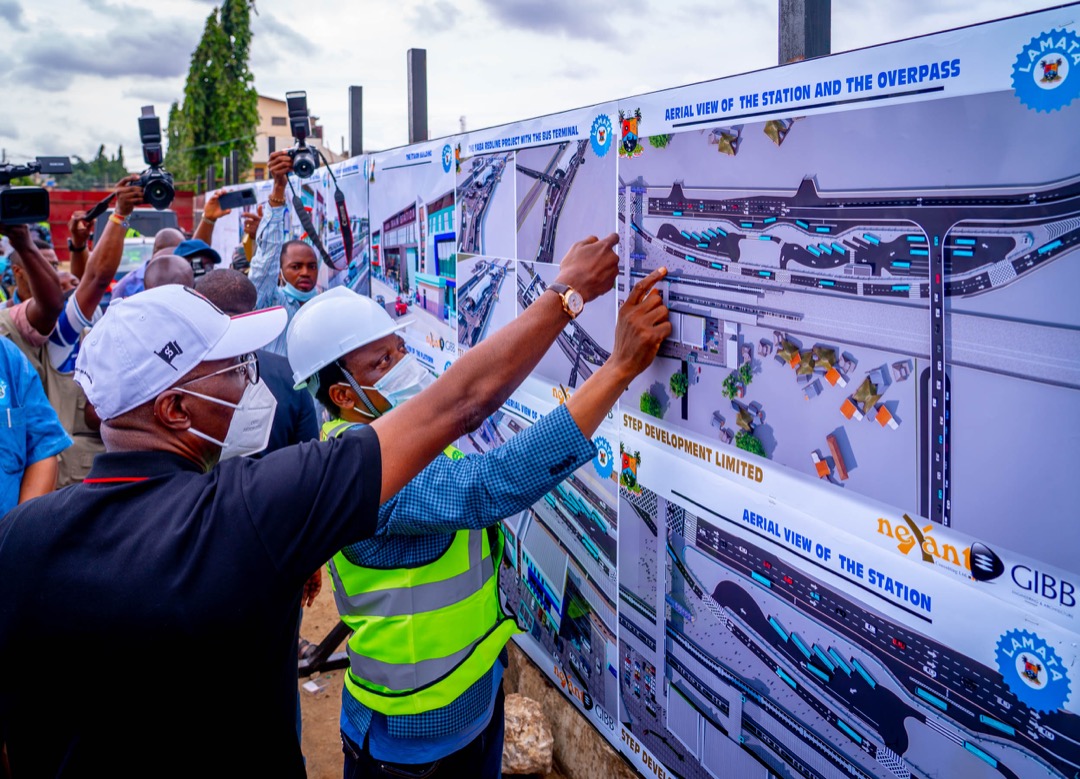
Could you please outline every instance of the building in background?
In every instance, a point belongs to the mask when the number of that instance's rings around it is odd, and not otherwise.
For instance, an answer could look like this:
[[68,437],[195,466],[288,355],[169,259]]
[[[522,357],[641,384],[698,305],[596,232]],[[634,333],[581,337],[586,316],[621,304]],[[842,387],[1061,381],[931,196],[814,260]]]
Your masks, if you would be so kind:
[[[295,143],[289,126],[287,105],[285,100],[259,94],[258,101],[259,121],[256,140],[256,147],[252,157],[252,168],[242,177],[246,181],[260,181],[269,178],[267,167],[270,154],[275,151],[289,148]],[[346,154],[333,152],[324,142],[323,134],[324,129],[318,122],[318,117],[312,113],[311,118],[312,126],[308,144],[319,151],[332,163],[348,158]]]

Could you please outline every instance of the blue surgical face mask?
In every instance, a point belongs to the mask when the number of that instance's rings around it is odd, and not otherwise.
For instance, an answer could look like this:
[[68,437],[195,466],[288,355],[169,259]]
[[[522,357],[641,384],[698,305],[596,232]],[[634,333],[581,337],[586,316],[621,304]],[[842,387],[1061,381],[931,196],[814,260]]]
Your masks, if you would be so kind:
[[411,353],[400,359],[398,363],[371,387],[362,387],[345,367],[339,363],[347,383],[351,386],[367,409],[367,411],[357,408],[353,409],[365,417],[374,418],[381,415],[366,396],[365,390],[376,391],[384,397],[392,408],[396,408],[434,383],[435,377],[417,361]]
[[311,290],[304,292],[299,290],[286,281],[282,288],[281,288],[285,295],[291,299],[303,303],[309,301],[317,294],[317,290],[314,286]]

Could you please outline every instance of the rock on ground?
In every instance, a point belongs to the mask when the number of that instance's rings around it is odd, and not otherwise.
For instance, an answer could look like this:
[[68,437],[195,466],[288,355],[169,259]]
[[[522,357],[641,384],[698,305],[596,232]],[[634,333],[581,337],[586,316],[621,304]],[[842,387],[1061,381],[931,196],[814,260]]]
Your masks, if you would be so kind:
[[502,774],[523,775],[548,774],[552,769],[554,739],[541,706],[538,702],[518,693],[510,693],[505,698],[505,733],[502,763]]

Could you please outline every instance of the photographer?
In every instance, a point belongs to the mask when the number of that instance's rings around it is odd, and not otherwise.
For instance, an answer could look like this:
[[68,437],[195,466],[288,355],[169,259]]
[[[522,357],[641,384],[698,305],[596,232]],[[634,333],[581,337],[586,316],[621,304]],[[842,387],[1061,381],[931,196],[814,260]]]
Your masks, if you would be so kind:
[[[0,311],[0,332],[16,344],[37,371],[47,396],[64,429],[74,440],[74,444],[60,455],[58,487],[80,481],[91,466],[94,455],[103,450],[96,419],[87,407],[85,396],[73,380],[72,374],[83,332],[101,316],[100,304],[114,277],[122,258],[128,218],[136,206],[143,202],[143,189],[135,184],[139,177],[131,174],[117,184],[115,210],[89,257],[74,291],[64,304],[58,277],[42,254],[35,249],[35,255],[48,269],[48,276],[30,277],[30,255],[20,253],[20,263],[24,263],[30,299],[13,308]],[[60,299],[59,313],[50,319],[38,319],[55,294]],[[26,320],[34,326],[34,333],[29,334],[21,324],[20,307],[25,307]],[[7,227],[14,245],[17,239]]]
[[[302,305],[316,295],[319,263],[315,250],[308,244],[300,240],[284,241],[284,221],[286,210],[286,191],[289,173],[293,170],[293,161],[287,149],[270,154],[268,167],[273,179],[273,187],[268,200],[270,214],[262,219],[258,227],[255,254],[251,261],[249,276],[258,291],[257,308],[284,307],[290,321]],[[285,332],[265,349],[283,356],[287,354]]]
[[9,337],[26,353],[27,349],[40,347],[45,343],[64,307],[64,303],[58,275],[51,263],[32,237],[27,226],[0,226],[0,233],[7,236],[13,248],[9,257],[14,283],[12,298],[0,312],[0,333]]

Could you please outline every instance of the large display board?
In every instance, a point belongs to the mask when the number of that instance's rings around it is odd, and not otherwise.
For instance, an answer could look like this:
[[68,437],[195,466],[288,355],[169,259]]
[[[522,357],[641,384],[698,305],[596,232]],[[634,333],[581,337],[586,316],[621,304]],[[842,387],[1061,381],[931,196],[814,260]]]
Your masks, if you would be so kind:
[[[503,603],[523,628],[516,640],[598,729],[647,777],[1074,777],[1080,770],[1077,598],[1080,523],[1070,495],[1080,451],[1080,176],[1080,43],[1074,6],[642,96],[349,160],[339,176],[362,253],[352,275],[397,317],[410,317],[409,346],[436,373],[516,317],[550,284],[569,245],[587,235],[620,232],[621,276],[617,293],[589,304],[504,408],[458,445],[480,455],[528,427],[575,392],[611,351],[617,306],[635,280],[662,264],[670,270],[661,288],[674,328],[653,366],[635,381],[594,438],[598,456],[528,510],[506,520],[507,554],[499,578]],[[309,185],[314,213],[333,196],[321,177]],[[330,245],[338,229],[330,212],[316,220]]]

